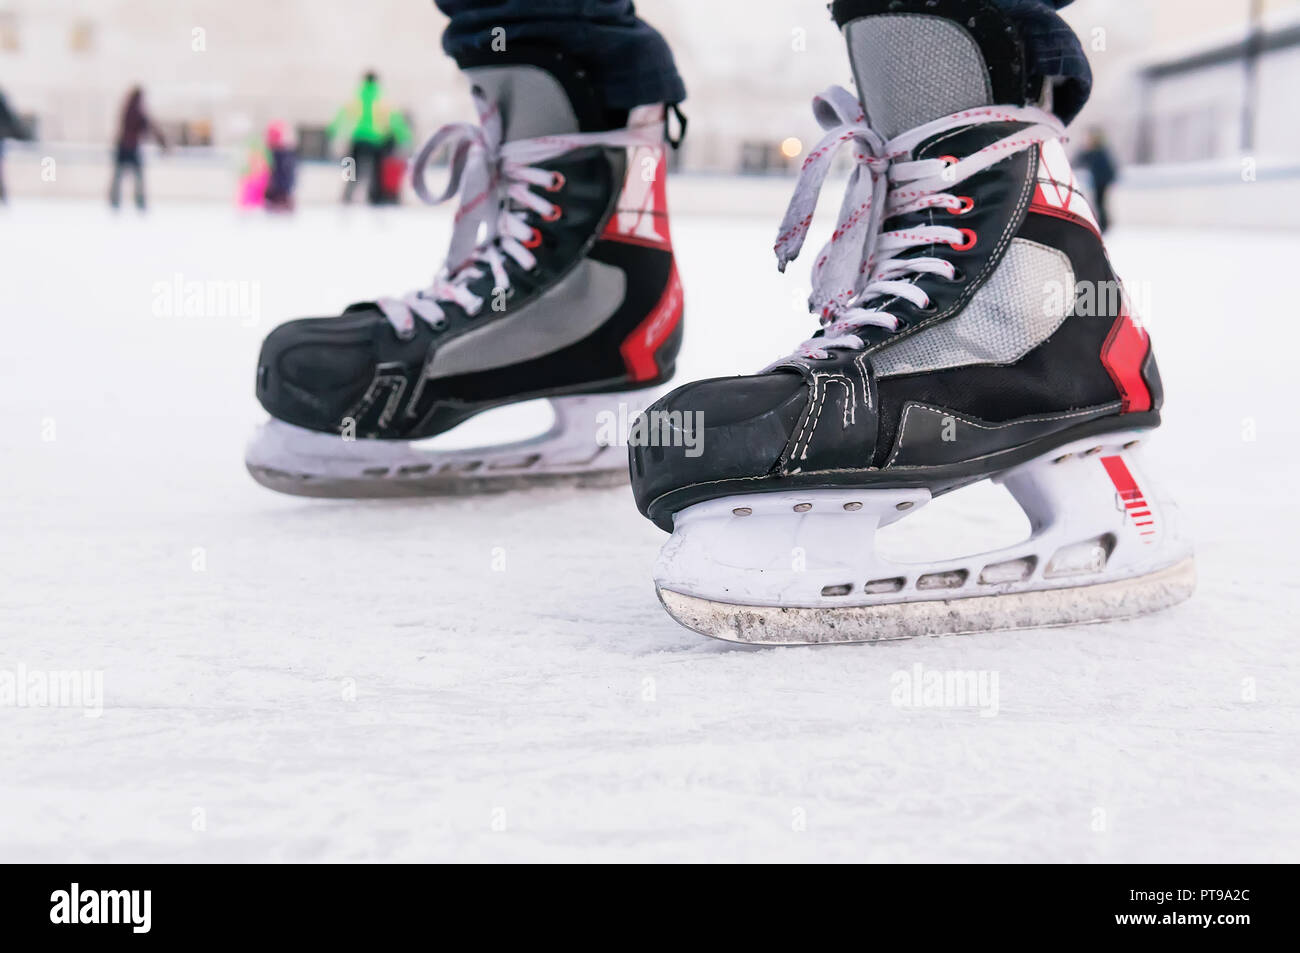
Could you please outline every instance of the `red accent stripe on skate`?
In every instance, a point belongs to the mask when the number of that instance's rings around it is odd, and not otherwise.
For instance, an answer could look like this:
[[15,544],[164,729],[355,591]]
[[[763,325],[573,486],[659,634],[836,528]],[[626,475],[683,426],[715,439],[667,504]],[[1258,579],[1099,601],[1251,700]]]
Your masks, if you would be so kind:
[[660,240],[639,237],[631,235],[606,231],[601,236],[601,240],[662,250],[670,250],[671,244]]
[[1050,216],[1086,228],[1100,239],[1101,235],[1096,226],[1090,221],[1082,216],[1039,200],[1041,196],[1041,184],[1034,200],[1029,207],[1029,213]]
[[1151,409],[1151,395],[1140,370],[1150,348],[1149,335],[1132,319],[1126,303],[1104,342],[1100,357],[1103,364],[1119,392],[1122,402],[1121,413],[1143,412]]
[[682,319],[684,307],[682,286],[674,262],[665,289],[658,302],[646,317],[621,344],[620,349],[631,380],[637,382],[651,380],[658,376],[659,370],[654,354],[669,337]]
[[[662,148],[638,147],[628,152],[628,168],[623,188],[600,236],[604,240],[668,250],[672,247],[667,207],[666,184],[667,172],[666,153]],[[656,164],[653,180],[645,181],[642,171],[644,159],[655,158]]]
[[[1102,456],[1100,460],[1125,507],[1138,530],[1140,536],[1154,536],[1155,529],[1142,529],[1142,527],[1154,527],[1155,521],[1142,492],[1121,455]],[[1151,517],[1139,522],[1137,517]],[[1144,539],[1143,543],[1151,543],[1152,539]]]
[[1115,487],[1122,497],[1129,498],[1142,495],[1140,489],[1122,457],[1118,455],[1100,457],[1102,464]]

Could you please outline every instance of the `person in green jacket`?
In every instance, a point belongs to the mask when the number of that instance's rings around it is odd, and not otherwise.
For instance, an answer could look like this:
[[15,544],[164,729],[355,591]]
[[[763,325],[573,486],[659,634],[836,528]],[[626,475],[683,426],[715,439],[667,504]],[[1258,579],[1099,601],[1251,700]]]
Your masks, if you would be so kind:
[[396,146],[405,146],[412,140],[409,128],[401,113],[391,108],[383,98],[377,75],[372,71],[365,74],[356,97],[340,109],[327,129],[332,140],[342,132],[351,139],[347,158],[352,162],[346,170],[343,203],[350,203],[357,183],[365,175],[368,179],[367,197],[370,204],[379,204],[384,198],[380,173],[382,160],[391,154]]

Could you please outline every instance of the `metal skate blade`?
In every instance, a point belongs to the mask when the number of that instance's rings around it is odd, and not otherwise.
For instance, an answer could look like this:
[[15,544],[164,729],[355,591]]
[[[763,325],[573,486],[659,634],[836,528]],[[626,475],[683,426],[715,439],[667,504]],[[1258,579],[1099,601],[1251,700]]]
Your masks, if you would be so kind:
[[1189,598],[1195,587],[1194,557],[1189,556],[1175,564],[1145,575],[1090,585],[943,600],[902,602],[875,605],[810,608],[739,605],[692,596],[658,587],[659,598],[668,612],[680,624],[707,636],[745,644],[788,645],[869,642],[911,638],[916,636],[961,634],[1094,623],[1142,615],[1171,606]]
[[339,435],[310,431],[273,418],[259,427],[246,449],[245,464],[254,481],[270,489],[292,495],[321,498],[399,498],[485,494],[554,486],[585,488],[626,485],[629,481],[626,447],[614,441],[601,442],[598,420],[611,407],[639,406],[646,396],[640,392],[617,392],[606,395],[586,395],[551,398],[556,422],[543,434],[502,444],[453,448],[439,447],[423,441],[346,440]]
[[246,461],[248,471],[255,481],[272,490],[291,495],[316,498],[355,499],[409,498],[431,496],[462,496],[501,493],[547,487],[596,488],[626,486],[630,480],[626,465],[611,469],[566,473],[506,473],[468,476],[463,474],[359,478],[344,478],[318,474],[290,472]]

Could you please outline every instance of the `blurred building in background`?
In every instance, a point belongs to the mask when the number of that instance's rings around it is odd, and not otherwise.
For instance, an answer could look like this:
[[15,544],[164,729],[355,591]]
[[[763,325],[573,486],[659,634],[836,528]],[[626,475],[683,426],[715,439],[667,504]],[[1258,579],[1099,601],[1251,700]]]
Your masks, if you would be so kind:
[[1064,12],[1087,48],[1097,81],[1092,99],[1071,130],[1076,143],[1086,129],[1103,129],[1122,168],[1114,211],[1119,222],[1182,225],[1280,225],[1275,210],[1300,201],[1300,132],[1292,89],[1300,84],[1300,0],[1079,0]]
[[[109,142],[125,90],[136,81],[144,85],[152,112],[184,157],[237,149],[247,137],[277,118],[296,130],[308,158],[328,155],[323,129],[367,68],[379,71],[388,101],[406,113],[418,138],[444,122],[473,118],[464,81],[439,48],[444,19],[429,0],[86,0],[0,0],[0,86],[51,154],[90,155]],[[1300,84],[1300,0],[1078,0],[1064,12],[1089,52],[1096,77],[1095,97],[1076,125],[1076,144],[1085,128],[1102,128],[1121,164],[1165,168],[1219,163],[1225,170],[1247,156],[1269,175],[1300,160],[1300,133],[1291,88]],[[690,133],[679,160],[686,171],[764,174],[791,172],[819,132],[808,109],[811,96],[832,83],[852,85],[843,47],[822,0],[639,0],[638,10],[670,38],[689,90]]]
[[463,88],[453,65],[446,61],[438,47],[441,21],[432,4],[417,0],[274,0],[0,0],[0,83],[20,110],[36,117],[38,134],[45,141],[77,143],[106,142],[111,136],[123,95],[135,82],[144,85],[150,107],[174,142],[231,146],[275,118],[314,128],[324,128],[368,68],[379,71],[389,98],[418,118],[423,129],[463,112]]
[[1300,0],[1081,0],[1065,12],[1089,51],[1098,84],[1092,102],[1078,124],[1105,127],[1121,161],[1158,164],[1228,159],[1248,155],[1267,160],[1300,159],[1300,131],[1291,89],[1300,81]]

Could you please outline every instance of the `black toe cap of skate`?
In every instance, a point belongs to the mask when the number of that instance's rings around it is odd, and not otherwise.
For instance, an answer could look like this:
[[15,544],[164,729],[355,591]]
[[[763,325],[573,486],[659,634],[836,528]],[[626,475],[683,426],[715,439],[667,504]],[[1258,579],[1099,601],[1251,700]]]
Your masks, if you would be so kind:
[[660,399],[647,410],[643,433],[630,435],[629,450],[633,490],[639,510],[661,528],[672,531],[672,507],[664,504],[666,495],[685,488],[718,481],[751,478],[768,474],[776,467],[807,402],[807,384],[797,373],[773,373],[754,376],[707,379],[682,386]]
[[[337,317],[296,319],[276,327],[263,342],[258,362],[256,393],[261,404],[274,417],[299,426],[327,432],[337,432],[341,420],[357,405],[373,382],[378,364],[405,356],[398,353],[401,345],[381,313],[372,308],[359,308]],[[418,345],[414,357],[417,367],[423,353],[423,345]]]

